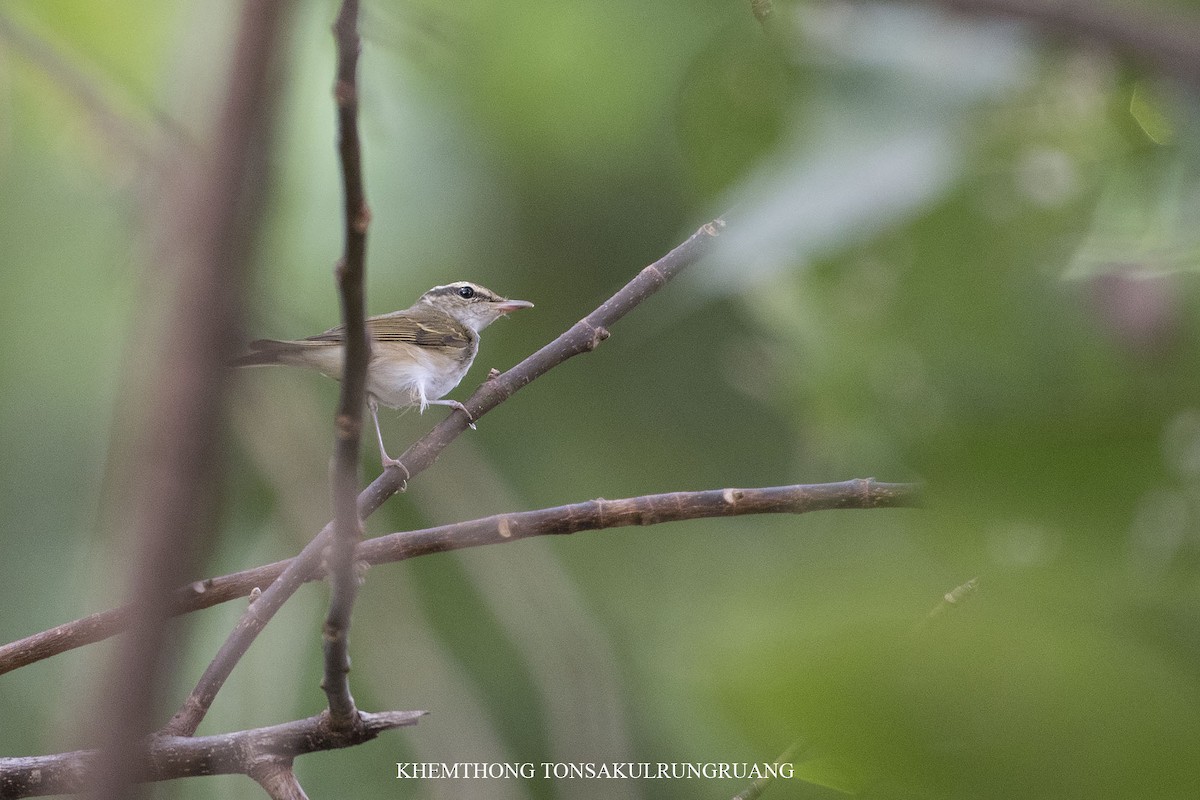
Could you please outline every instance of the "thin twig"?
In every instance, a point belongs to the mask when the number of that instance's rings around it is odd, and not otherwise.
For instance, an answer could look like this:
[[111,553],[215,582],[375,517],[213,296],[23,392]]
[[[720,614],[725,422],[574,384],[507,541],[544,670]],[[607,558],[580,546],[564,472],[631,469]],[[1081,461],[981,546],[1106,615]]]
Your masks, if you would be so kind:
[[927,616],[918,627],[922,628],[930,622],[940,617],[959,605],[975,593],[979,585],[979,577],[976,576],[946,593],[938,604],[931,609]]
[[[400,459],[413,477],[431,465],[446,446],[465,430],[469,419],[476,420],[526,385],[573,356],[592,350],[609,336],[608,328],[679,273],[699,259],[725,223],[718,219],[701,227],[696,233],[658,261],[642,270],[636,277],[583,320],[508,371],[486,381],[465,404],[469,415],[451,414],[406,451]],[[329,523],[292,561],[279,576],[247,609],[164,732],[185,735],[194,733],[229,674],[270,619],[317,566],[333,534]],[[358,512],[364,520],[405,483],[405,477],[397,467],[390,467],[358,496]]]
[[157,373],[149,397],[131,511],[135,549],[129,559],[131,597],[130,636],[123,641],[103,684],[104,700],[93,734],[105,745],[95,762],[90,797],[124,798],[137,778],[135,771],[156,716],[171,662],[166,626],[171,613],[164,598],[196,568],[196,561],[213,529],[207,513],[216,482],[220,419],[228,373],[226,362],[234,354],[244,276],[250,261],[267,174],[267,143],[272,109],[270,79],[288,4],[274,0],[244,3],[228,84],[215,129],[210,159],[188,162],[168,199],[171,226],[158,262],[169,264],[179,277],[170,301]]
[[[426,711],[389,711],[377,713],[360,712],[362,725],[351,730],[334,729],[325,713],[304,719],[267,727],[203,737],[151,736],[144,750],[129,767],[139,782],[152,782],[188,777],[222,774],[249,774],[267,760],[288,760],[308,753],[351,747],[376,738],[382,733],[396,728],[415,725]],[[0,758],[0,797],[9,798],[77,793],[85,788],[86,776],[99,754],[95,749],[28,757]]]
[[333,476],[334,535],[326,557],[330,579],[330,603],[323,630],[324,656],[324,675],[321,686],[327,695],[332,725],[353,726],[357,715],[349,684],[349,633],[358,584],[354,563],[354,549],[363,536],[356,500],[359,484],[360,441],[370,347],[365,324],[365,251],[369,214],[365,200],[358,129],[357,66],[360,44],[358,29],[359,0],[344,0],[333,28],[338,53],[334,92],[338,114],[339,150],[342,169],[345,206],[345,252],[336,270],[346,338],[340,400],[336,419]]
[[[920,503],[919,488],[912,484],[880,483],[867,478],[839,483],[672,493],[605,501],[599,500],[526,512],[510,513],[426,529],[389,534],[360,543],[354,558],[372,565],[395,562],[434,552],[513,541],[530,536],[564,534],[636,524],[654,524],[707,517],[755,513],[798,513],[830,509],[915,507]],[[120,608],[94,614],[0,648],[0,674],[113,635],[123,630],[129,609]],[[295,558],[193,583],[174,592],[170,605],[174,614],[184,614],[248,596],[256,589],[269,585],[295,562]],[[324,572],[318,562],[299,578],[302,582],[322,579]]]

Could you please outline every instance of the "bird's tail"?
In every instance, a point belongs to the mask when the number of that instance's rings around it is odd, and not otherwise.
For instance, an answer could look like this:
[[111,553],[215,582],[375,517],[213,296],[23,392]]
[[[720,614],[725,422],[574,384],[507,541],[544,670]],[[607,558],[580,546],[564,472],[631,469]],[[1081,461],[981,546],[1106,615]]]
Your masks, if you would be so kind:
[[247,350],[232,361],[232,366],[243,367],[280,364],[284,362],[283,355],[295,349],[295,344],[291,342],[269,339],[261,339],[250,342]]

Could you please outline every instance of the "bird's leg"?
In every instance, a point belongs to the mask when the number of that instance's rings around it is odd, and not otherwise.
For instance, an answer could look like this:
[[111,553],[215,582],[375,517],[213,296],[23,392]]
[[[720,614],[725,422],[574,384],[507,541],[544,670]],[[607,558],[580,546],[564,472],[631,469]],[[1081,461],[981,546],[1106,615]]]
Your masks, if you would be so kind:
[[385,469],[390,466],[397,466],[404,471],[405,477],[402,492],[406,487],[408,478],[411,477],[409,472],[402,462],[396,459],[391,458],[386,452],[377,413],[378,403],[376,399],[372,397],[368,401],[368,407],[372,415],[374,421],[380,453],[381,463]]
[[440,405],[449,407],[455,410],[461,411],[466,417],[468,421],[468,425],[472,430],[476,430],[472,415],[462,403],[458,401],[449,399],[428,401],[428,405]]
[[439,405],[448,407],[460,411],[467,417],[468,425],[472,430],[477,430],[472,416],[463,404],[456,400],[448,399],[429,400],[426,395],[423,384],[418,383],[417,387],[419,403],[419,409],[422,414],[428,405]]

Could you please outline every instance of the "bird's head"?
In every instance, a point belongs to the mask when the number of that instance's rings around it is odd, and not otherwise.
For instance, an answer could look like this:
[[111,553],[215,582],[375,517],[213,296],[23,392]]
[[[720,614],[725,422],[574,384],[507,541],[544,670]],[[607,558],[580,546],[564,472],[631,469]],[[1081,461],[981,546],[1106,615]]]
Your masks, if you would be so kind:
[[477,284],[465,281],[461,281],[435,287],[424,293],[417,302],[417,306],[424,305],[431,306],[451,316],[459,322],[477,332],[486,327],[501,316],[520,309],[534,307],[531,302],[520,300],[510,300],[500,296],[488,289]]

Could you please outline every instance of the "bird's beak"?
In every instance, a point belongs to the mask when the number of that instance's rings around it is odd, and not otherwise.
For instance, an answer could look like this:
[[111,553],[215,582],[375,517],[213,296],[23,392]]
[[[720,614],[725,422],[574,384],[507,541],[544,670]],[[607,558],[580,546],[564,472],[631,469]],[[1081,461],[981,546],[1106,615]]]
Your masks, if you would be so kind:
[[508,300],[506,299],[495,303],[493,307],[501,313],[509,313],[521,309],[534,307],[534,304],[528,301],[520,300]]

